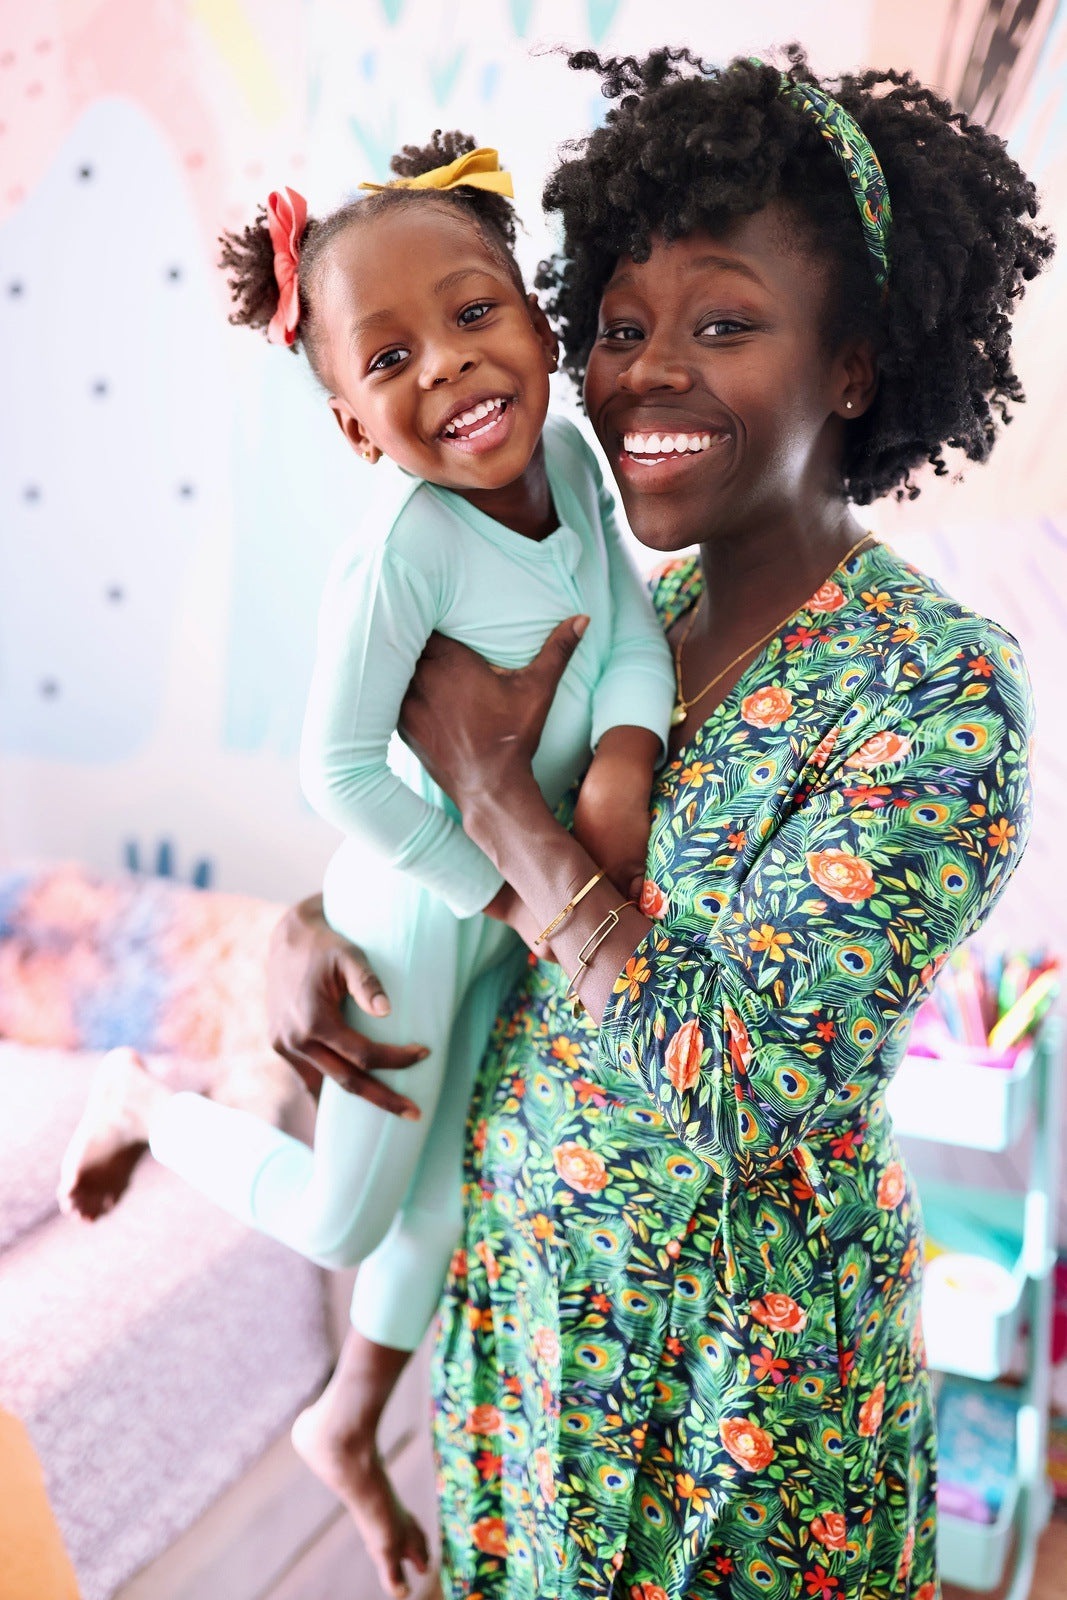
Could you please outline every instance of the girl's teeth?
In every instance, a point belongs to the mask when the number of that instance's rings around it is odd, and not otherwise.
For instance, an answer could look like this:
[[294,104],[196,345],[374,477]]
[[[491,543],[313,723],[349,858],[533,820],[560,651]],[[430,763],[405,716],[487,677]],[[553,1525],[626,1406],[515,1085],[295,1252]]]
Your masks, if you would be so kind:
[[664,435],[655,434],[647,435],[632,433],[624,436],[623,442],[626,452],[636,455],[665,455],[703,452],[711,448],[712,435],[708,433]]
[[490,414],[499,410],[506,403],[500,398],[481,402],[470,410],[453,419],[444,430],[445,436],[452,436],[461,428],[470,427]]

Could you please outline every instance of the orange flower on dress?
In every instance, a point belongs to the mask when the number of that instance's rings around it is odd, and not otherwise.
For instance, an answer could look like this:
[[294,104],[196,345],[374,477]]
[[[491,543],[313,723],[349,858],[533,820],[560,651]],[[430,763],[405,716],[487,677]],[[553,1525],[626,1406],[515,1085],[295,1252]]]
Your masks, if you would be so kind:
[[534,1335],[534,1348],[537,1356],[545,1365],[552,1367],[556,1365],[560,1359],[561,1349],[559,1338],[554,1329],[547,1326],[542,1326],[537,1329]]
[[666,1593],[659,1585],[652,1583],[641,1583],[632,1585],[629,1594],[629,1600],[670,1600]]
[[990,825],[988,832],[988,842],[998,853],[1006,854],[1008,849],[1010,840],[1016,835],[1016,827],[1005,818],[1002,818]]
[[824,851],[809,853],[806,858],[809,874],[818,887],[834,899],[842,903],[857,903],[875,894],[876,884],[872,870],[865,860],[841,849],[829,849]]
[[723,1011],[729,1034],[730,1055],[735,1070],[742,1074],[746,1072],[751,1056],[751,1046],[747,1029],[737,1013],[728,1005],[724,1004]]
[[874,766],[891,764],[904,759],[911,750],[911,740],[907,737],[886,729],[871,736],[851,755],[845,759],[845,767],[866,769]]
[[880,1428],[883,1415],[886,1386],[884,1382],[880,1382],[860,1408],[859,1414],[858,1431],[861,1436],[868,1437],[876,1435]]
[[785,946],[792,942],[792,937],[788,932],[776,929],[773,925],[765,923],[749,932],[749,946],[755,952],[766,952],[769,959],[783,963],[786,955]]
[[909,1575],[913,1556],[915,1539],[915,1532],[913,1528],[908,1531],[901,1554],[897,1577],[898,1583],[902,1583]]
[[609,1180],[606,1165],[600,1155],[575,1141],[567,1141],[553,1151],[555,1169],[560,1177],[570,1188],[580,1193],[594,1194],[605,1188]]
[[884,1210],[895,1209],[901,1202],[906,1192],[906,1183],[902,1167],[899,1162],[893,1162],[883,1171],[877,1187],[877,1205]]
[[846,597],[840,586],[831,580],[826,580],[806,603],[802,609],[812,612],[834,612],[841,609],[846,604]]
[[502,1417],[498,1408],[490,1404],[480,1404],[471,1409],[466,1422],[466,1431],[472,1435],[487,1436],[498,1433],[502,1425]]
[[747,1470],[760,1470],[775,1457],[774,1445],[770,1435],[747,1418],[734,1417],[725,1419],[721,1424],[719,1430],[721,1441],[732,1458]]
[[666,910],[668,902],[667,897],[662,890],[651,880],[646,879],[643,884],[638,908],[647,916],[653,919],[661,919]]
[[488,1243],[483,1240],[478,1240],[474,1247],[475,1253],[485,1269],[488,1282],[492,1284],[498,1282],[501,1275],[501,1271],[494,1254]]
[[806,1326],[807,1314],[790,1296],[780,1293],[768,1293],[763,1297],[750,1303],[750,1313],[754,1320],[774,1331],[799,1332]]
[[541,1493],[544,1499],[548,1504],[552,1504],[556,1497],[556,1487],[550,1454],[546,1447],[539,1447],[535,1450],[533,1459],[536,1473]]
[[700,1064],[705,1042],[699,1025],[695,1019],[690,1019],[679,1028],[668,1042],[665,1053],[666,1073],[671,1083],[679,1093],[686,1093],[695,1086],[700,1074]]
[[489,1555],[503,1557],[507,1555],[507,1539],[504,1521],[499,1517],[483,1517],[473,1524],[472,1539],[477,1549]]
[[770,685],[756,690],[744,698],[741,704],[741,718],[750,725],[759,728],[773,728],[784,722],[793,714],[794,705],[789,691],[777,685]]
[[936,1585],[932,1582],[928,1581],[923,1583],[915,1593],[914,1600],[936,1600],[937,1592]]
[[636,1002],[640,997],[640,988],[651,977],[651,969],[644,957],[631,957],[626,963],[623,971],[615,981],[613,987],[613,993],[621,993],[628,990],[630,1002]]
[[811,1536],[827,1550],[845,1550],[847,1527],[845,1518],[841,1513],[829,1512],[814,1519],[810,1525]]
[[567,1068],[573,1070],[579,1066],[581,1061],[581,1050],[578,1044],[565,1036],[558,1036],[553,1042],[550,1049],[550,1054]]
[[834,727],[823,738],[812,754],[810,764],[820,770],[825,767],[840,735],[840,728]]

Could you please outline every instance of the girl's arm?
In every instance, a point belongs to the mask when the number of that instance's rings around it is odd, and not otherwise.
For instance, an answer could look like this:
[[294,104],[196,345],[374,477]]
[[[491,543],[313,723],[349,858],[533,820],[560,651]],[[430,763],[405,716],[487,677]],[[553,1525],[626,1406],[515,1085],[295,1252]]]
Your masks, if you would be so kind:
[[598,523],[612,605],[612,631],[609,653],[592,697],[593,760],[581,788],[574,815],[573,833],[626,897],[640,897],[648,839],[650,800],[655,771],[665,755],[675,692],[673,661],[646,586],[635,569],[619,529],[613,497],[604,486],[597,460],[580,436],[575,436],[584,467],[596,483]]
[[306,797],[319,814],[342,832],[366,838],[382,858],[441,897],[458,917],[467,917],[487,906],[502,885],[502,877],[451,816],[419,795],[389,768],[387,755],[403,697],[438,613],[428,579],[386,543],[369,555],[343,562],[332,573],[321,611],[317,654],[302,737],[300,775]]

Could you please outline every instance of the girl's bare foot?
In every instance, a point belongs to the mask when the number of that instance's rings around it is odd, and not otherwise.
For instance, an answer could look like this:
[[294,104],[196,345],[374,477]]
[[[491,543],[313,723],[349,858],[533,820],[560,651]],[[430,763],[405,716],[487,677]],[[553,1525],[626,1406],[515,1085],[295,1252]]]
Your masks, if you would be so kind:
[[126,1188],[136,1164],[147,1148],[149,1115],[155,1106],[171,1092],[150,1076],[137,1052],[121,1047],[111,1051],[101,1060],[93,1079],[86,1107],[62,1158],[57,1194],[60,1211],[92,1221],[111,1209]]
[[291,1432],[293,1446],[310,1470],[340,1499],[352,1517],[377,1570],[384,1591],[399,1600],[411,1594],[404,1573],[404,1563],[409,1561],[420,1574],[429,1570],[429,1549],[422,1528],[396,1497],[377,1450],[373,1433],[354,1428],[338,1415],[338,1392],[332,1382],[318,1401],[298,1415]]

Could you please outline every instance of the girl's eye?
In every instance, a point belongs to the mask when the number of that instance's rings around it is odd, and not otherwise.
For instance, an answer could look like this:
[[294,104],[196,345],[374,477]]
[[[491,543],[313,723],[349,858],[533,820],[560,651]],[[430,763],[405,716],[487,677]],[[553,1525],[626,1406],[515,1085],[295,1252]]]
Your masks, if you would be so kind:
[[465,308],[460,314],[458,320],[461,325],[469,325],[484,318],[492,308],[492,304],[488,302],[480,302]]
[[368,370],[371,372],[388,370],[396,366],[411,353],[406,347],[395,347],[382,353],[371,362]]

